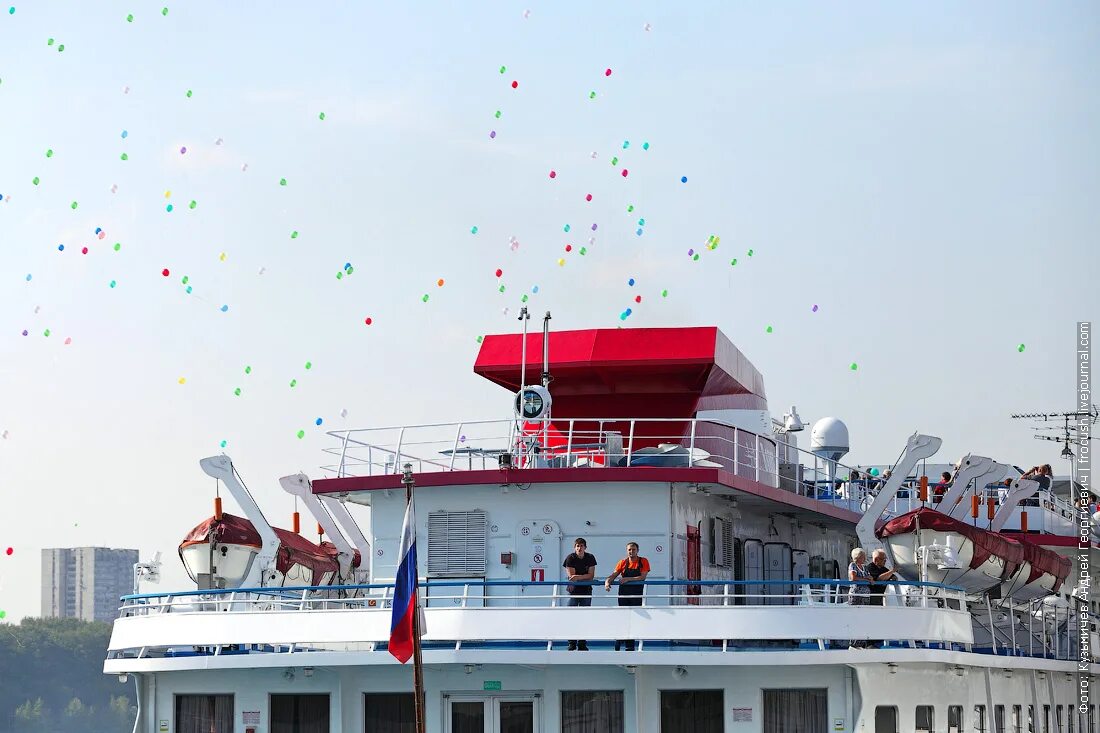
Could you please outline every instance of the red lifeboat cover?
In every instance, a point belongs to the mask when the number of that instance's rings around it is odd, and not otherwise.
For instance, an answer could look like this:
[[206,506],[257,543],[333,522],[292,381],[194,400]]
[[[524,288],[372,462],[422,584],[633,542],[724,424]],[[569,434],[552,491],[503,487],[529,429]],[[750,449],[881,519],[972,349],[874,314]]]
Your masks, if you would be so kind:
[[[331,542],[323,542],[318,545],[289,530],[272,527],[281,542],[276,555],[276,569],[285,575],[293,565],[299,564],[312,570],[311,584],[316,585],[326,572],[334,575],[339,571],[338,550]],[[221,519],[210,517],[189,531],[179,546],[180,551],[192,545],[212,542],[250,546],[258,549],[263,546],[261,537],[249,520],[224,512]],[[352,562],[352,567],[359,567],[361,560],[360,553],[356,549]]]
[[878,528],[875,533],[880,539],[915,532],[918,528],[946,532],[955,532],[970,539],[975,548],[970,568],[978,568],[991,554],[1005,559],[1007,577],[1024,561],[1031,563],[1032,570],[1027,582],[1033,582],[1045,572],[1059,579],[1053,590],[1058,588],[1070,572],[1070,561],[1053,552],[1040,547],[1020,542],[1009,537],[973,526],[928,507],[923,507],[895,517]]

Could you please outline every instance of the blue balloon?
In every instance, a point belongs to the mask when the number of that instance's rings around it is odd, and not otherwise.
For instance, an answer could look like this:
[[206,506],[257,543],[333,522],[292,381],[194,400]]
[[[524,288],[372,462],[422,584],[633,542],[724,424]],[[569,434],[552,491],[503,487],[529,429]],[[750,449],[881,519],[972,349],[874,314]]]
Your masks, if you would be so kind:
[[222,305],[220,309],[223,313],[228,311],[228,305]]
[[686,178],[688,177],[684,176],[680,178],[681,182],[682,183],[686,183],[688,179]]
[[123,130],[121,134],[121,137],[124,139],[128,137],[128,131],[124,130]]
[[315,424],[319,426],[323,423],[322,417],[321,419],[320,417],[316,419]]
[[58,247],[58,251],[64,251],[65,247],[65,245],[63,244],[59,244]]
[[628,281],[628,285],[632,287],[633,286],[635,285],[635,280],[634,278],[630,278]]

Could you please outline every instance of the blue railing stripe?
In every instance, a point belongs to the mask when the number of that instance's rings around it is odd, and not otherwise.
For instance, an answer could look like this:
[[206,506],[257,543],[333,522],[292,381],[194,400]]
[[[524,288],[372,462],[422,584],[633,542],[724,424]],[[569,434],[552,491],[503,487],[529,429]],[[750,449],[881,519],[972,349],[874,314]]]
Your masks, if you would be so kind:
[[[259,595],[281,596],[290,593],[348,590],[393,590],[394,583],[372,584],[242,588],[199,590],[159,593],[132,594],[121,596],[122,601],[175,597],[225,595],[237,593],[247,593]],[[686,586],[721,587],[727,586],[742,587],[754,586],[797,585],[848,587],[867,584],[845,580],[804,578],[797,580],[755,580],[751,581],[719,580],[647,580],[639,584],[649,586],[679,587]],[[604,581],[524,581],[490,580],[477,582],[463,581],[427,581],[421,583],[420,588],[505,587],[549,587],[569,585],[603,586]],[[936,588],[962,592],[963,588],[932,582],[900,581],[886,581],[884,585]]]

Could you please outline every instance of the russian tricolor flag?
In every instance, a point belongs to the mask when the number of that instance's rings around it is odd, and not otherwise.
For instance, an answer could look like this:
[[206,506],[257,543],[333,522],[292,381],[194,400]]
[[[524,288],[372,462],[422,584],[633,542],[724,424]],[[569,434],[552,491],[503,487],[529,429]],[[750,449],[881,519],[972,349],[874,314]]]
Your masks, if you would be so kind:
[[401,559],[396,574],[395,588],[392,605],[391,630],[388,647],[390,653],[403,664],[414,654],[414,615],[417,611],[416,605],[417,581],[417,566],[415,540],[415,521],[413,504],[410,500],[405,514],[399,551]]

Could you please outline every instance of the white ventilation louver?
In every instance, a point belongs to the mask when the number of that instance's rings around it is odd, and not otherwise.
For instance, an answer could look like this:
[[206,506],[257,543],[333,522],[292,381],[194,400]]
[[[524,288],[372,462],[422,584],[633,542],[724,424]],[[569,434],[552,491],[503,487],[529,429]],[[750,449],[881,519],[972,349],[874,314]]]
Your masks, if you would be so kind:
[[484,577],[486,573],[487,555],[487,519],[485,510],[465,511],[435,511],[428,514],[428,577],[445,578],[463,578]]

